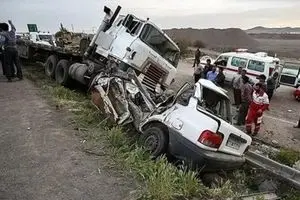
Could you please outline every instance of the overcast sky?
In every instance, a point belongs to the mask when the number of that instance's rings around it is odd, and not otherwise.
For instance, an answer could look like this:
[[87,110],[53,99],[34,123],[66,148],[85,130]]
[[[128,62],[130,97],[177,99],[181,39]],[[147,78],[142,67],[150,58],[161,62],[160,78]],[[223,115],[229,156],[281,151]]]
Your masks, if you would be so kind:
[[114,9],[118,4],[122,6],[122,14],[132,13],[139,17],[148,18],[163,28],[179,28],[183,27],[204,28],[221,28],[236,27],[245,29],[257,26],[279,27],[286,26],[300,26],[300,20],[299,16],[300,6],[300,0],[0,0],[1,9],[0,14],[0,21],[6,21],[11,18],[19,31],[27,31],[26,23],[36,23],[41,31],[58,31],[60,21],[70,30],[72,23],[75,31],[81,31],[90,32],[98,26],[103,16],[103,6],[106,5]]

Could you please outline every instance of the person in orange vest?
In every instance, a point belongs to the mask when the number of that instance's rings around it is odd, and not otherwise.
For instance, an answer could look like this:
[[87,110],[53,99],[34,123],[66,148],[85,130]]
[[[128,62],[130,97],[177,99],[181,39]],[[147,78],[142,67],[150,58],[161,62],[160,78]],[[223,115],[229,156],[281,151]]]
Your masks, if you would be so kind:
[[257,135],[260,129],[260,124],[261,126],[262,120],[263,112],[268,109],[269,105],[269,101],[268,96],[264,90],[262,84],[263,83],[257,83],[256,85],[255,83],[254,90],[252,96],[252,101],[250,104],[246,118],[246,130],[247,134],[252,135],[252,125],[254,122],[255,127],[254,129],[253,136]]

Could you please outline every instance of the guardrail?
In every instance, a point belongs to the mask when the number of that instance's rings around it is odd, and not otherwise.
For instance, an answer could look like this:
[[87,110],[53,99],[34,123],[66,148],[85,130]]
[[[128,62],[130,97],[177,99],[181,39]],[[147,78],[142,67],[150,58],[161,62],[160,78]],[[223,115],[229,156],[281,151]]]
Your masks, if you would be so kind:
[[250,165],[255,165],[253,166],[259,167],[270,173],[274,175],[279,179],[286,182],[291,185],[295,188],[300,190],[300,171],[297,170],[288,166],[281,164],[275,161],[252,151],[248,151],[245,156],[246,160]]

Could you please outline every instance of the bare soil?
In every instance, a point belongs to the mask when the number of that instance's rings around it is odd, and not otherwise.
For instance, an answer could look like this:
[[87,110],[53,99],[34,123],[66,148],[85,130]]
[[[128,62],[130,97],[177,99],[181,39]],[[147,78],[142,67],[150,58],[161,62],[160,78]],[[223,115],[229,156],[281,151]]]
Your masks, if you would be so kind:
[[1,112],[0,121],[0,189],[0,199],[44,200],[49,199],[76,199],[81,200],[86,199],[105,200],[109,199],[116,200],[124,200],[135,187],[133,180],[120,174],[116,170],[106,167],[110,161],[107,156],[101,156],[89,155],[81,151],[81,142],[74,129],[70,123],[68,114],[56,110],[48,104],[46,100],[40,96],[40,90],[35,87],[32,83],[26,80],[9,83],[1,75],[0,80],[0,108]]

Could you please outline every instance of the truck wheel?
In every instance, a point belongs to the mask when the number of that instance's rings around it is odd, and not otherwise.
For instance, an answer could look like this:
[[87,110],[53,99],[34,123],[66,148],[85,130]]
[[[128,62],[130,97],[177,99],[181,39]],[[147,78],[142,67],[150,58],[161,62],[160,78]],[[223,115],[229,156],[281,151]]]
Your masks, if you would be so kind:
[[68,85],[70,79],[69,76],[69,61],[64,59],[63,59],[59,61],[56,67],[55,76],[56,82],[61,85],[66,86]]
[[57,58],[55,55],[51,55],[51,57],[50,55],[46,61],[45,66],[45,73],[48,77],[55,78],[55,71],[57,64],[58,59]]
[[152,156],[156,158],[157,157],[165,153],[166,153],[168,142],[167,134],[165,134],[163,128],[158,126],[149,126],[151,127],[147,128],[141,136],[141,143],[146,149],[146,150],[150,151]]

